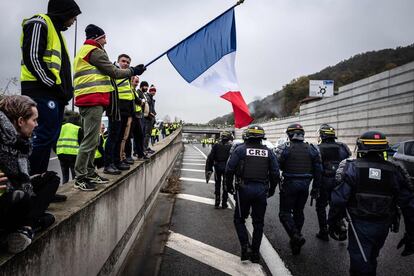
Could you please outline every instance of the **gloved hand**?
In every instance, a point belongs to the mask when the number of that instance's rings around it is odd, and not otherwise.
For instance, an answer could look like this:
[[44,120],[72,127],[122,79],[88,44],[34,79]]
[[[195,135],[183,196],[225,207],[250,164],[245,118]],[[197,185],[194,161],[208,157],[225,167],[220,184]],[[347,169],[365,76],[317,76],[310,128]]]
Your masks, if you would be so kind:
[[317,199],[319,196],[319,188],[312,188],[311,192],[310,193],[311,198],[313,199]]
[[329,230],[328,228],[329,236],[333,239],[339,241],[344,241],[348,238],[347,237],[346,229],[342,228],[340,223],[336,223],[332,225],[329,225]]
[[408,256],[414,254],[414,241],[412,241],[409,237],[407,233],[405,233],[404,237],[401,239],[397,246],[397,249],[400,249],[403,245],[405,246],[404,249],[401,254],[403,256]]
[[205,171],[206,184],[207,182],[207,185],[209,181],[213,172],[211,171]]
[[133,75],[141,75],[146,69],[146,67],[142,64],[140,64],[132,68],[133,70]]

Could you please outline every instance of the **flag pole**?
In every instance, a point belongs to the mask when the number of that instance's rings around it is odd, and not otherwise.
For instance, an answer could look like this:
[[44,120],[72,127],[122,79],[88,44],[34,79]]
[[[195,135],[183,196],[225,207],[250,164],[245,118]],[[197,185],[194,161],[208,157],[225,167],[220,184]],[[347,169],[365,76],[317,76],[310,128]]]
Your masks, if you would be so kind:
[[[147,67],[159,59],[166,54],[171,50],[181,43],[183,41],[187,39],[199,31],[207,26],[215,20],[232,9],[241,4],[246,0],[238,0],[236,4],[235,4],[207,23],[195,31],[179,42],[177,43],[161,54],[146,64],[145,67]],[[116,85],[119,86],[129,79],[130,78],[126,78]]]
[[[74,46],[74,59],[76,56],[77,40],[77,18],[75,21],[75,31]],[[74,110],[74,95],[72,98],[72,113]]]

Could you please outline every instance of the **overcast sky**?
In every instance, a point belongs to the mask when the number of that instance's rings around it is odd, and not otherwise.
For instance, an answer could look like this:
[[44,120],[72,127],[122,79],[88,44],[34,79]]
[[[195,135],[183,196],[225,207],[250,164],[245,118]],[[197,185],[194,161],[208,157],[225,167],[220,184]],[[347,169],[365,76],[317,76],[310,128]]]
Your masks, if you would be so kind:
[[[362,52],[408,45],[414,43],[414,0],[246,0],[244,4],[236,8],[237,47],[236,69],[244,98],[248,102],[271,94],[296,77],[313,73]],[[108,43],[106,49],[112,61],[121,53],[126,53],[131,56],[133,64],[148,62],[190,34],[235,3],[235,0],[209,0],[205,1],[183,0],[168,1],[162,0],[77,0],[82,12],[78,19],[78,50],[84,39],[84,30],[87,24],[93,23],[103,28],[107,35]],[[188,122],[204,122],[232,111],[230,103],[210,93],[191,86],[177,73],[165,56],[148,68],[141,79],[155,84],[158,89],[156,109],[161,120],[167,113],[172,119],[176,116]],[[2,14],[0,28],[0,87],[4,87],[8,78],[20,75],[20,53],[19,42],[22,18],[30,17],[36,13],[46,12],[48,1],[18,0],[2,0],[0,4]],[[69,45],[70,56],[73,56],[74,42],[74,26],[64,33]]]

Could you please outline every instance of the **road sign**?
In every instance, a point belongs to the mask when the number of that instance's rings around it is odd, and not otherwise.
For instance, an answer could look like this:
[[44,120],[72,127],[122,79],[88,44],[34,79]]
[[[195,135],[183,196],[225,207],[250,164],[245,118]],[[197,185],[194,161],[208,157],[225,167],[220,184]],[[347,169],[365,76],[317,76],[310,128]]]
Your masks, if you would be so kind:
[[314,97],[331,97],[335,94],[333,92],[334,90],[334,81],[332,80],[310,80],[309,83],[309,96]]

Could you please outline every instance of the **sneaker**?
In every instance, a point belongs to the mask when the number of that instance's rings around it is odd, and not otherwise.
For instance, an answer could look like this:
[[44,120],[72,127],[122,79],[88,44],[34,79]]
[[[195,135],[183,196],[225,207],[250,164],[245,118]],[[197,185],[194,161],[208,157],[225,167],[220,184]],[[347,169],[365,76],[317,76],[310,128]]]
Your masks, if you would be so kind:
[[138,160],[143,161],[147,160],[150,158],[146,155],[144,155],[139,157],[138,156]]
[[67,200],[67,196],[65,195],[59,194],[55,194],[52,200],[52,202],[56,203],[63,202]]
[[55,222],[55,217],[51,213],[45,212],[41,217],[37,219],[33,226],[33,228],[34,232],[38,232],[48,228],[50,226]]
[[17,253],[21,252],[27,248],[31,243],[34,236],[33,230],[29,227],[25,226],[12,233],[7,236],[7,241],[8,251],[11,253]]
[[116,175],[122,174],[121,173],[121,171],[116,168],[115,165],[110,165],[106,167],[105,167],[103,171],[105,174]]
[[117,168],[117,169],[122,171],[123,170],[129,170],[130,168],[130,166],[129,165],[122,162],[114,166]]
[[109,183],[109,179],[106,178],[101,176],[96,173],[95,172],[92,176],[88,176],[87,178],[89,181],[90,182],[96,184],[105,184]]
[[125,163],[130,165],[134,164],[134,159],[131,157],[128,157],[122,161],[125,162]]
[[95,184],[90,182],[87,178],[83,178],[81,179],[76,179],[75,182],[74,187],[83,191],[91,191],[96,190],[96,188]]
[[155,151],[149,148],[148,147],[147,152],[151,154],[155,153]]
[[298,234],[294,234],[290,241],[290,245],[291,249],[293,255],[299,255],[301,251],[301,247],[305,244],[306,240],[301,236],[303,235]]

